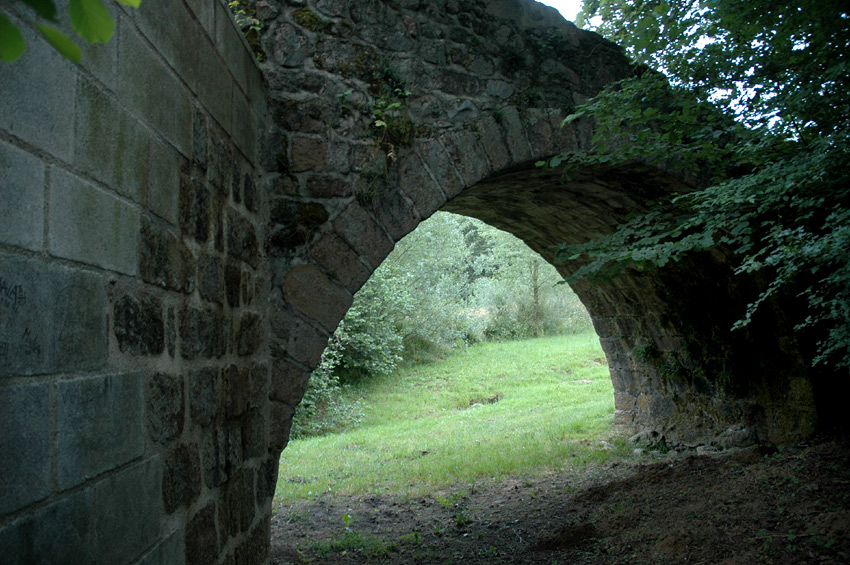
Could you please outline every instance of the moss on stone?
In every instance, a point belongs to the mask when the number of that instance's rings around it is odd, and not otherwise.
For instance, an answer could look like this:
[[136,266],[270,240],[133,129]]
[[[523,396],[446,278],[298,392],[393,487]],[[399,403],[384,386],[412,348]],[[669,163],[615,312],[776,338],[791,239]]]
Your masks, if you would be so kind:
[[293,18],[296,23],[304,28],[317,33],[329,32],[333,25],[331,22],[322,18],[315,13],[308,9],[305,8],[294,11]]

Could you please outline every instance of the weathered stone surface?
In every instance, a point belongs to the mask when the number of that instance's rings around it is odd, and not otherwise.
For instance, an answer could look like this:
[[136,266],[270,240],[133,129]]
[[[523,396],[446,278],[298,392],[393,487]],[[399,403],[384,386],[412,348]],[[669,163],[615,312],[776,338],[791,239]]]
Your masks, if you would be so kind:
[[183,531],[175,531],[148,554],[140,563],[140,565],[185,565],[185,549]]
[[431,177],[428,173],[420,156],[411,152],[399,159],[398,169],[400,189],[412,200],[416,209],[421,217],[426,218],[441,207],[446,201],[446,196],[440,187]]
[[165,345],[165,330],[162,305],[155,297],[144,295],[137,297],[127,294],[116,301],[113,311],[114,319],[114,333],[119,345],[120,350],[137,356],[158,355],[164,351]]
[[202,483],[199,451],[196,445],[189,444],[180,444],[165,459],[164,464],[162,485],[163,501],[163,506],[166,512],[171,513],[180,508],[190,506],[200,496]]
[[206,433],[202,440],[201,449],[203,479],[206,486],[211,489],[215,488],[227,481],[228,477],[227,468],[227,436],[224,430],[215,429]]
[[262,410],[266,404],[268,399],[270,385],[270,375],[269,366],[265,363],[255,363],[243,370],[250,370],[251,393],[249,401],[250,406]]
[[108,565],[138,557],[158,539],[160,533],[162,509],[162,461],[156,456],[102,480],[93,487],[93,522],[97,535],[98,543],[95,563]]
[[226,401],[226,418],[231,419],[241,416],[246,411],[250,390],[250,384],[249,373],[244,371],[240,371],[236,365],[231,365],[224,371],[225,379]]
[[48,222],[48,250],[55,256],[92,265],[130,275],[136,275],[138,271],[140,211],[111,193],[105,192],[83,179],[58,169],[52,173]]
[[356,203],[352,204],[338,216],[334,223],[337,233],[361,254],[368,258],[375,269],[393,248],[393,243],[387,234],[363,208]]
[[[175,97],[174,93],[180,91],[179,79],[171,72],[166,63],[149,50],[142,37],[131,29],[131,26],[121,25],[122,43],[121,49],[123,56],[119,58],[118,69],[118,92],[126,106],[131,108],[174,146],[186,152],[190,146],[191,124],[191,101],[185,97]],[[139,83],[147,85],[145,89],[138,88]]]
[[242,469],[234,474],[224,487],[222,499],[219,505],[219,516],[220,530],[233,538],[240,533],[247,531],[254,517],[254,503],[255,495],[253,485],[253,472],[247,469]]
[[[329,332],[333,332],[344,314],[352,302],[352,296],[329,280],[321,270],[311,265],[302,265],[294,269],[286,275],[282,287],[285,299],[292,307],[318,322]],[[317,295],[322,296],[321,300],[314,299]]]
[[307,56],[307,49],[308,43],[306,37],[296,28],[289,24],[283,24],[277,31],[275,35],[275,47],[269,54],[275,62],[285,67],[296,67],[301,65]]
[[328,170],[327,141],[311,137],[298,137],[292,140],[292,159],[291,168],[292,172],[320,172]]
[[267,517],[260,522],[250,533],[248,537],[237,550],[237,565],[262,565],[267,562],[269,555],[269,545],[267,540],[270,538],[270,518]]
[[208,253],[203,253],[200,258],[199,263],[198,285],[201,296],[208,301],[220,304],[223,302],[224,294],[224,269],[221,258],[214,254]]
[[47,497],[51,490],[50,463],[51,429],[49,411],[49,388],[47,384],[35,384],[28,386],[9,386],[0,388],[0,406],[4,407],[0,413],[0,467],[3,471],[0,477],[0,516],[13,512],[31,503]]
[[313,367],[317,365],[328,339],[327,335],[323,334],[290,312],[282,310],[273,313],[271,317],[272,330],[286,352],[298,361]]
[[[29,144],[67,161],[73,153],[75,124],[75,93],[78,86],[78,77],[73,66],[44,41],[38,40],[35,30],[24,30],[28,47],[17,64],[3,65],[0,69],[0,84],[9,85],[5,90],[4,103],[0,105],[0,127]],[[41,72],[31,72],[36,68]]]
[[4,221],[0,226],[0,242],[36,251],[40,251],[43,245],[44,223],[44,189],[45,169],[40,160],[8,144],[0,142],[0,199],[4,204],[2,209]]
[[380,223],[389,233],[393,239],[399,240],[416,228],[421,219],[409,199],[399,190],[390,190],[382,195],[380,206],[374,207],[374,212]]
[[[459,132],[442,136],[442,142],[461,177],[464,187],[470,186],[483,179],[491,173],[484,150],[478,142],[478,137],[471,132]],[[450,198],[456,195],[446,190],[447,194]]]
[[293,406],[277,402],[270,402],[270,409],[269,446],[271,450],[278,451],[283,450],[288,443],[291,430],[292,420],[295,410]]
[[216,562],[219,554],[219,544],[216,525],[216,504],[212,501],[190,518],[187,524],[185,545],[186,551],[186,564],[191,565],[206,565]]
[[257,503],[258,507],[262,507],[274,494],[275,489],[278,476],[279,459],[275,457],[271,457],[266,459],[257,472]]
[[147,206],[152,212],[165,220],[170,224],[176,226],[178,222],[179,190],[179,176],[184,161],[180,154],[166,143],[162,143],[152,138],[150,145],[147,196]]
[[307,179],[306,186],[306,190],[308,195],[315,198],[331,198],[351,196],[353,192],[350,184],[344,180],[338,178],[326,176],[312,176]]
[[246,269],[242,273],[242,278],[240,287],[241,291],[241,299],[242,305],[248,307],[254,305],[257,296],[261,289],[262,281],[253,275],[252,272]]
[[143,386],[141,374],[126,374],[110,376],[99,376],[60,382],[56,385],[57,468],[57,479],[60,490],[71,488],[103,472],[113,469],[142,455],[144,448]]
[[174,308],[168,307],[165,330],[166,345],[168,354],[171,358],[175,358],[176,344],[176,321]]
[[359,261],[357,253],[347,244],[335,234],[331,233],[326,235],[311,247],[311,254],[325,270],[333,280],[339,280],[353,295],[363,285],[371,274],[371,270]]
[[82,170],[96,179],[113,187],[120,193],[137,202],[142,202],[148,174],[146,159],[137,157],[146,155],[150,135],[141,124],[118,103],[95,85],[83,80],[79,85],[77,114],[79,118],[74,147],[74,159]]
[[179,225],[181,234],[202,243],[209,239],[211,218],[210,203],[210,190],[206,187],[201,179],[189,174],[182,174],[180,180],[179,207]]
[[232,477],[238,470],[242,468],[244,461],[242,433],[242,426],[239,420],[228,421],[224,431],[226,439],[225,444],[225,469],[228,477]]
[[220,387],[219,370],[214,367],[208,367],[198,371],[188,372],[188,382],[190,414],[192,422],[198,426],[207,426],[214,422],[219,414],[220,402]]
[[227,215],[227,250],[229,255],[256,267],[259,259],[259,252],[257,235],[254,227],[249,221],[234,210],[228,208]]
[[229,331],[222,313],[219,309],[206,308],[202,309],[187,305],[180,309],[180,317],[181,354],[184,359],[207,358],[219,358],[226,352],[227,341]]
[[149,219],[143,219],[140,241],[140,260],[139,271],[142,278],[145,282],[164,288],[181,292],[190,293],[195,289],[195,263],[194,258],[190,250],[170,232],[157,228]]
[[292,254],[295,248],[302,246],[309,242],[313,235],[314,231],[327,222],[330,216],[327,210],[323,205],[313,202],[302,203],[284,199],[280,199],[273,202],[271,213],[271,221],[278,226],[268,238],[267,247],[271,256],[284,256]]
[[260,198],[256,183],[251,175],[246,173],[244,180],[244,202],[247,209],[252,212],[257,212],[260,204]]
[[227,303],[231,308],[237,308],[240,304],[240,290],[242,274],[240,264],[232,259],[228,259],[225,265],[224,280]]
[[302,370],[290,363],[280,359],[275,359],[272,365],[270,399],[292,406],[296,406],[300,401],[306,389],[310,376],[309,372]]
[[248,411],[243,423],[242,432],[243,445],[242,449],[243,457],[247,460],[253,458],[265,456],[268,452],[267,431],[268,428],[266,420],[261,411],[256,409],[252,409]]
[[183,429],[185,411],[184,388],[184,380],[180,377],[157,372],[148,380],[145,393],[146,399],[146,418],[148,434],[152,441],[159,444],[167,444],[178,438]]
[[32,516],[23,518],[0,529],[0,553],[5,559],[15,557],[13,562],[40,565],[52,565],[58,563],[73,565],[90,565],[95,556],[95,527],[91,520],[93,509],[92,493],[88,488],[49,505]]
[[106,291],[101,277],[77,270],[44,265],[35,260],[0,253],[0,371],[5,376],[37,374],[53,371],[69,371],[95,369],[103,366],[107,356]]
[[258,314],[251,312],[244,312],[240,319],[237,334],[237,351],[238,355],[243,356],[252,355],[258,351],[263,341],[263,337],[261,320]]
[[221,193],[228,193],[232,180],[230,176],[233,170],[233,158],[230,145],[222,129],[216,125],[209,129],[208,138],[208,149],[207,178],[210,185]]

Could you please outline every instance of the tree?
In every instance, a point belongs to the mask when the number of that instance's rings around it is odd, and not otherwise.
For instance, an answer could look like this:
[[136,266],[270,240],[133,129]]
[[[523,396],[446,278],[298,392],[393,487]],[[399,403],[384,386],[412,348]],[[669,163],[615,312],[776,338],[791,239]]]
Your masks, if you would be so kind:
[[[59,28],[58,12],[53,0],[6,0],[0,7],[9,14],[20,20],[32,23],[46,40],[61,54],[69,60],[80,63],[82,55],[80,47]],[[101,0],[68,0],[68,11],[71,27],[81,38],[90,43],[107,43],[113,37],[115,24]],[[7,15],[0,12],[0,61],[7,63],[15,62],[25,51],[26,43],[19,29]],[[115,0],[121,4],[135,8],[139,7],[141,0]]]
[[602,16],[598,31],[624,46],[640,66],[635,77],[610,86],[565,120],[593,118],[597,125],[592,149],[586,153],[556,156],[548,165],[564,164],[567,177],[574,166],[641,161],[662,165],[674,164],[698,176],[706,188],[672,198],[651,212],[618,227],[615,233],[584,245],[559,247],[559,259],[585,261],[576,278],[630,265],[653,269],[695,251],[721,246],[735,254],[738,274],[756,274],[768,281],[761,295],[755,296],[736,327],[744,326],[763,301],[782,292],[803,297],[807,304],[807,315],[797,321],[797,329],[819,332],[819,351],[814,361],[850,369],[850,171],[850,11],[844,1],[832,0],[745,2],[733,0],[589,0],[579,21]]

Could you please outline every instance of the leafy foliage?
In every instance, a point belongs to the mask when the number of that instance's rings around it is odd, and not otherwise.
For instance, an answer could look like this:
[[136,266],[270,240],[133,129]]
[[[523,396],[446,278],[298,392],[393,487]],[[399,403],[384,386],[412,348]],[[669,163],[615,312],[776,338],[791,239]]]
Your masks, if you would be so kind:
[[574,166],[641,161],[682,172],[708,188],[673,197],[651,212],[618,227],[614,234],[584,245],[559,247],[559,259],[587,262],[574,276],[589,276],[632,264],[644,268],[662,266],[691,252],[720,247],[735,252],[738,273],[758,274],[768,285],[751,303],[735,327],[746,325],[761,303],[775,294],[792,293],[807,299],[808,316],[797,321],[798,329],[809,328],[823,335],[816,361],[850,368],[850,185],[848,181],[850,118],[850,78],[847,46],[850,42],[850,11],[843,2],[819,1],[755,3],[730,0],[596,0],[586,3],[583,19],[600,14],[604,22],[598,30],[626,47],[636,60],[668,74],[669,82],[653,70],[614,85],[567,117],[567,121],[591,118],[598,124],[592,149],[586,153],[559,156],[548,165],[564,165],[567,178]]
[[[33,15],[29,11],[34,12],[35,18],[34,24],[47,42],[62,55],[73,62],[80,63],[82,56],[81,48],[66,33],[58,28],[57,10],[53,0],[16,0],[2,6],[18,19],[26,21],[34,21]],[[81,38],[90,43],[105,43],[111,40],[114,33],[115,24],[106,7],[100,0],[68,0],[68,11],[71,27]],[[7,17],[0,12],[0,60],[7,63],[14,62],[24,53],[26,43],[17,26]],[[135,8],[139,7],[141,0],[116,0],[118,3]]]

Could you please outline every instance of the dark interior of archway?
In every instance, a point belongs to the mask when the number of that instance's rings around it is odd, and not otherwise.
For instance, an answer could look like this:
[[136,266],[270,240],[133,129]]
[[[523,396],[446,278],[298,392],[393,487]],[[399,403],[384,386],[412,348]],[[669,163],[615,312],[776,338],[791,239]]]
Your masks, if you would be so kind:
[[[572,286],[590,312],[608,360],[615,391],[617,421],[664,434],[667,443],[693,445],[709,441],[726,430],[742,430],[749,439],[781,442],[811,431],[816,421],[809,383],[810,365],[794,333],[788,309],[796,307],[790,302],[767,304],[745,330],[730,331],[752,297],[757,295],[758,281],[734,275],[730,257],[718,251],[696,255],[662,269],[639,271],[631,268],[611,278],[579,281]],[[552,246],[562,243],[579,243],[612,231],[615,226],[672,192],[686,192],[691,188],[667,173],[640,163],[580,172],[564,183],[559,171],[539,169],[530,164],[490,178],[466,190],[444,206],[443,210],[473,216],[519,237],[548,260],[553,260]],[[556,264],[562,275],[569,275],[578,265]]]

